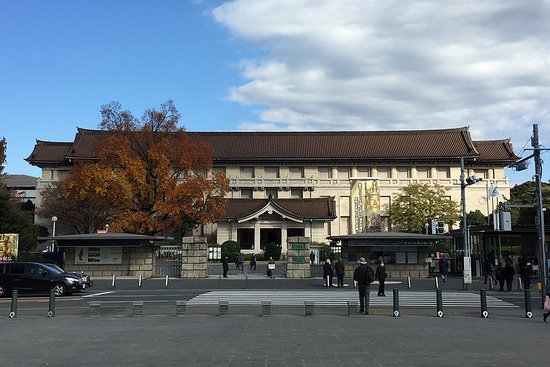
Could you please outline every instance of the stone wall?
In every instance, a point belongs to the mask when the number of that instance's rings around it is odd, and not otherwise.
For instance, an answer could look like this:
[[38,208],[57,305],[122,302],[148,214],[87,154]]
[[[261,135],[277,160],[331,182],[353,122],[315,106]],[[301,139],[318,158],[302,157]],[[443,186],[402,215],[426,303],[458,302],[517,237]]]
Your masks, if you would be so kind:
[[128,248],[122,247],[122,264],[75,264],[75,248],[65,248],[65,270],[68,272],[83,272],[91,276],[110,276],[114,275],[121,276],[137,276],[141,275],[146,278],[153,276],[153,255],[154,251],[152,247],[134,247]]
[[310,248],[309,250],[310,238],[308,237],[289,237],[287,240],[287,278],[311,278],[311,266],[309,262]]
[[182,256],[181,278],[208,278],[208,272],[207,264],[208,256],[208,246],[206,237],[182,237],[182,247],[183,251]]

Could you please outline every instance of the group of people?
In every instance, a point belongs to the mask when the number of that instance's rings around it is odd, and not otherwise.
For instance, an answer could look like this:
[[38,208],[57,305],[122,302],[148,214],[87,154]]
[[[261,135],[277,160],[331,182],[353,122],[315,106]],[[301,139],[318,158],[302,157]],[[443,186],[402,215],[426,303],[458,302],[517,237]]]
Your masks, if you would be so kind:
[[[244,271],[244,254],[242,253],[238,253],[235,257],[235,270],[239,270]],[[228,258],[226,255],[222,260],[223,277],[226,278],[228,277],[227,274],[229,270],[229,263]],[[250,259],[249,268],[251,270],[256,270],[257,263],[256,262],[256,255],[252,254]]]
[[[499,285],[499,290],[504,292],[504,287],[506,284],[506,291],[511,291],[512,289],[513,282],[516,271],[511,260],[508,256],[504,261],[504,267],[501,261],[495,261],[495,259],[489,259],[485,260],[484,285],[488,282],[494,282],[494,285]],[[530,289],[533,276],[533,270],[532,263],[525,258],[521,257],[518,263],[518,274],[521,280],[524,289]]]
[[[344,287],[345,265],[342,258],[339,258],[337,262],[334,265],[334,270],[329,259],[326,260],[323,266],[323,278],[325,281],[325,287],[333,287],[333,283],[332,279],[335,273],[336,274],[337,280],[337,287],[340,288]],[[378,296],[385,296],[385,280],[387,277],[387,273],[385,265],[383,261],[381,261],[373,275],[373,279],[379,282]],[[360,265],[365,265],[361,262],[359,262]],[[366,262],[365,258],[360,258],[362,259]],[[356,279],[353,280],[357,281]]]

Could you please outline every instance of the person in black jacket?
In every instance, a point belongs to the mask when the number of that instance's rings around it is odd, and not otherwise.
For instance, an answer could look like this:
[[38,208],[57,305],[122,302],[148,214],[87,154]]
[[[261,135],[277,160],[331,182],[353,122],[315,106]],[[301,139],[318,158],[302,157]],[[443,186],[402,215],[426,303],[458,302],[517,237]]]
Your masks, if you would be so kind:
[[326,261],[324,265],[323,266],[323,277],[325,281],[325,286],[328,287],[333,287],[333,283],[332,279],[334,274],[330,259],[326,259]]
[[354,274],[354,281],[356,281],[358,289],[360,302],[360,308],[359,312],[369,315],[370,288],[370,284],[374,281],[374,272],[364,257],[361,257],[358,262],[360,265],[355,269]]
[[387,278],[387,274],[384,262],[382,261],[378,266],[375,273],[375,277],[379,284],[378,292],[378,296],[385,296],[385,279]]
[[513,278],[515,274],[515,270],[510,262],[506,262],[506,264],[503,270],[502,269],[502,274],[506,282],[507,290],[509,293],[512,289]]
[[223,277],[226,278],[227,278],[227,273],[229,269],[228,260],[227,256],[226,255],[222,261],[223,273]]

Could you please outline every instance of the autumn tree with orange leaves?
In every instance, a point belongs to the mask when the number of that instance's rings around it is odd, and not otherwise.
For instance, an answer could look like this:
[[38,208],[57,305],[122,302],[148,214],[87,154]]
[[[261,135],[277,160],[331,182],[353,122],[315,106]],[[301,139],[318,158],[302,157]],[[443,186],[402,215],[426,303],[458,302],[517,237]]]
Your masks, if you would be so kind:
[[80,171],[78,180],[69,178],[65,183],[67,190],[83,198],[91,193],[114,210],[109,228],[114,231],[125,231],[134,233],[153,234],[168,230],[182,229],[187,230],[201,224],[213,223],[217,215],[222,214],[226,204],[225,193],[230,185],[224,173],[211,174],[213,149],[209,144],[190,136],[178,124],[180,116],[171,100],[161,105],[160,110],[148,109],[139,120],[115,102],[102,106],[101,110],[102,118],[100,128],[108,132],[98,151],[97,160],[85,164],[85,168]]

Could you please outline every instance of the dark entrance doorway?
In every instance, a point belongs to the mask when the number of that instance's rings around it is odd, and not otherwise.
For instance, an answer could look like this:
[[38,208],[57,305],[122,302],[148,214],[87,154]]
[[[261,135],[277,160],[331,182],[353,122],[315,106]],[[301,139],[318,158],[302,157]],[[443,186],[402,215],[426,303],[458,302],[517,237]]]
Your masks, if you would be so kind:
[[266,245],[270,244],[268,243],[273,243],[281,245],[281,229],[275,228],[273,229],[260,229],[260,245],[261,249],[264,249]]

